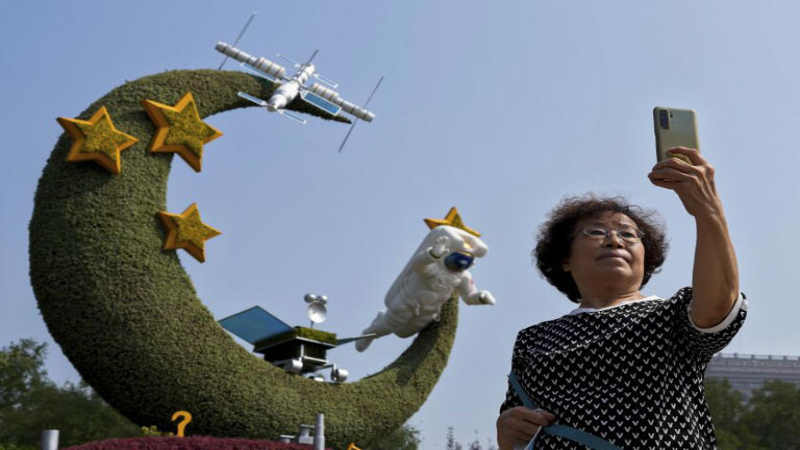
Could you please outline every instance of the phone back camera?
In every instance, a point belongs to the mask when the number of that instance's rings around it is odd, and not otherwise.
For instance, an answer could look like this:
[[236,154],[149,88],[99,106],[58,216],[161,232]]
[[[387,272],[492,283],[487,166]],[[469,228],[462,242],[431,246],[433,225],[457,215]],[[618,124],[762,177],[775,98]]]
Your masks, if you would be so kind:
[[669,129],[670,120],[669,119],[669,112],[666,110],[659,110],[658,113],[660,126],[664,129]]

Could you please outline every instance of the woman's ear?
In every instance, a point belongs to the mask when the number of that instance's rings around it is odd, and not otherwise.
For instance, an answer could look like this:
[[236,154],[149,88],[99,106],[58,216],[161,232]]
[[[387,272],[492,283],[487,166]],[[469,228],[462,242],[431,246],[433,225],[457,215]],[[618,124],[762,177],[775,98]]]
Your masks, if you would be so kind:
[[570,265],[568,261],[564,260],[562,263],[562,270],[565,272],[570,272]]

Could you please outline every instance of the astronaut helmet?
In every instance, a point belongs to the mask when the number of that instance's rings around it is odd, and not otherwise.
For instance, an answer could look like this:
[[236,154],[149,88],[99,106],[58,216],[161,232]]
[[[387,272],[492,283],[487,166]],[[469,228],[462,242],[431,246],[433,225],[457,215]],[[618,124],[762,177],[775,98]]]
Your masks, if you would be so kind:
[[444,260],[444,264],[450,271],[455,272],[462,272],[469,268],[473,263],[475,258],[472,254],[460,252],[454,252],[446,256]]

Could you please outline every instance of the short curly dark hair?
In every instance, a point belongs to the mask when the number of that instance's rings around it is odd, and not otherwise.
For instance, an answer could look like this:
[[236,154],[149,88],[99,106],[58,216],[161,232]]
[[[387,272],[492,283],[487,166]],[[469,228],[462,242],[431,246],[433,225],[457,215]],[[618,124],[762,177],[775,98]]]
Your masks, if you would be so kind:
[[580,293],[571,273],[564,271],[562,265],[564,260],[569,257],[577,221],[605,212],[616,212],[624,214],[634,221],[640,230],[645,233],[642,241],[645,250],[644,271],[643,279],[640,287],[644,286],[664,262],[668,248],[664,224],[656,219],[657,213],[653,210],[647,210],[635,205],[631,205],[624,197],[598,197],[591,193],[581,196],[564,198],[550,213],[546,221],[540,227],[536,246],[532,253],[535,264],[545,279],[575,303],[579,303]]

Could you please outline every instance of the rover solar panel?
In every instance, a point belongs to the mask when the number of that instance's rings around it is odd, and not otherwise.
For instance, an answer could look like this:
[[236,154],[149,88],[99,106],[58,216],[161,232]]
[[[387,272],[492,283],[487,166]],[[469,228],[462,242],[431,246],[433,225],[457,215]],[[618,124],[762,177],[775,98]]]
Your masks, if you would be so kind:
[[223,319],[219,321],[220,325],[227,330],[237,336],[252,344],[295,329],[274,316],[259,306],[256,306]]

